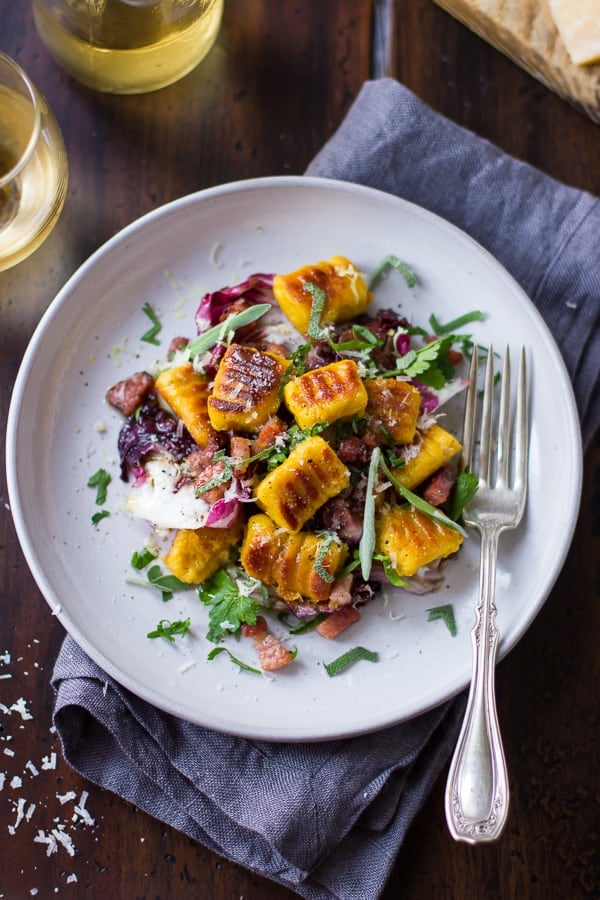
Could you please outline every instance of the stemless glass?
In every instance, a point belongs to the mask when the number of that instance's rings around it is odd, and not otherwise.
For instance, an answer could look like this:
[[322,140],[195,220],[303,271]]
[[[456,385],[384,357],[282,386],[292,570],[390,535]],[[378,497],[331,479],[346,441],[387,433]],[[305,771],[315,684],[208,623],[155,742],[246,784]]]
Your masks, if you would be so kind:
[[0,271],[10,268],[27,257],[44,241],[57,221],[65,201],[68,177],[67,159],[62,136],[55,118],[44,99],[25,72],[9,57],[0,52]]
[[33,0],[34,21],[42,41],[55,60],[70,74],[88,87],[109,93],[132,94],[156,90],[175,82],[194,68],[206,55],[213,45],[220,29],[224,0]]

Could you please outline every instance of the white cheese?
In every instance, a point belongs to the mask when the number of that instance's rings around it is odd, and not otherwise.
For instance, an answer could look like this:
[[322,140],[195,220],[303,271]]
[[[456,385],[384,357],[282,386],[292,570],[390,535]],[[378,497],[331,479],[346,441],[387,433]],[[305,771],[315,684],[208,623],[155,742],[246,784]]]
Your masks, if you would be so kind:
[[209,510],[209,505],[203,500],[195,496],[194,485],[190,482],[177,487],[181,474],[177,465],[171,461],[161,457],[148,462],[145,467],[147,476],[143,483],[133,488],[126,502],[127,509],[133,516],[147,520],[160,529],[196,529],[203,526]]
[[549,0],[552,16],[559,33],[573,62],[577,65],[586,65],[600,61],[600,0]]

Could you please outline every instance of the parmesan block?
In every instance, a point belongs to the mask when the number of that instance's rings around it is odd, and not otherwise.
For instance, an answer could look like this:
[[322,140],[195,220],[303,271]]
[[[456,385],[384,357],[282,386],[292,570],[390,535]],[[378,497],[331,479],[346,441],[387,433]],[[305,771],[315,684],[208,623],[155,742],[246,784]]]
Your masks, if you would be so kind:
[[600,0],[549,0],[552,15],[558,31],[573,62],[578,65],[586,65],[600,61]]

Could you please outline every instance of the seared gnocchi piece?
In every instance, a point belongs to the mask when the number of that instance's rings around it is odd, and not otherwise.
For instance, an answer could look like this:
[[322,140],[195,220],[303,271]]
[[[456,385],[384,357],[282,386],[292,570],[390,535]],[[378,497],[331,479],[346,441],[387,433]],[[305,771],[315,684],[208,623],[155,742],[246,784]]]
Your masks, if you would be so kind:
[[317,435],[304,440],[293,450],[285,461],[266,476],[258,485],[255,491],[256,501],[259,507],[270,516],[277,525],[291,532],[299,532],[304,525],[328,499],[337,495],[349,485],[350,474],[335,452],[325,440]]
[[357,267],[346,258],[341,256],[334,256],[327,260],[304,266],[288,274],[275,276],[273,284],[273,293],[283,313],[302,334],[307,334],[309,326],[313,301],[313,295],[307,285],[314,285],[325,292],[325,303],[320,318],[320,325],[347,321],[363,313],[372,300],[372,295]]
[[348,546],[341,542],[329,541],[324,537],[310,532],[290,533],[278,528],[267,515],[257,514],[249,519],[241,551],[240,561],[247,574],[274,588],[279,596],[290,602],[304,599],[314,603],[324,602],[330,597],[335,577],[343,566],[348,554]]
[[214,432],[209,419],[207,406],[209,381],[207,376],[195,371],[190,363],[164,370],[155,380],[155,390],[182,421],[196,443],[201,447],[205,447]]
[[443,465],[454,457],[462,448],[460,443],[454,436],[437,424],[433,424],[427,430],[419,433],[420,445],[417,453],[408,459],[404,465],[394,470],[394,475],[402,485],[410,490],[418,486]]
[[232,343],[222,359],[215,377],[212,393],[208,401],[208,414],[213,427],[218,430],[250,431],[255,433],[276,412],[281,402],[280,393],[281,380],[291,364],[287,359],[274,353],[261,351],[248,346]]
[[364,414],[368,399],[367,393],[354,360],[345,359],[310,371],[288,382],[284,388],[284,402],[301,428],[308,428],[317,423],[332,423],[340,419]]
[[376,526],[376,552],[385,555],[398,575],[409,577],[415,574],[418,569],[438,559],[444,558],[456,552],[462,544],[463,538],[460,533],[438,522],[421,512],[408,506],[395,506],[380,514]]
[[398,445],[408,444],[412,442],[416,433],[417,421],[420,413],[421,397],[420,392],[408,382],[392,378],[376,378],[365,380],[365,386],[368,397],[368,402],[366,408],[366,414],[374,426],[382,430],[392,438],[394,443]]
[[183,582],[191,584],[200,584],[210,577],[229,561],[232,548],[239,544],[243,531],[243,521],[228,528],[216,528],[182,529],[177,531],[170,548],[163,559],[170,572]]

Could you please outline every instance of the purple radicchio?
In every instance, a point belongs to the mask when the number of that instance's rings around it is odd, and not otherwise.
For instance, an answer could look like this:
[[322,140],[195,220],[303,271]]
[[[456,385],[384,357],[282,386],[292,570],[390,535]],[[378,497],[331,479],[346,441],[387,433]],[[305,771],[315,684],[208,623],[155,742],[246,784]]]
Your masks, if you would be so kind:
[[196,312],[195,319],[198,335],[220,322],[222,316],[233,302],[243,297],[250,305],[267,302],[273,303],[272,287],[274,278],[273,274],[256,273],[237,285],[226,287],[203,296]]
[[168,452],[177,462],[199,448],[189,433],[175,417],[160,407],[155,394],[149,394],[134,414],[128,417],[121,429],[118,440],[118,449],[121,466],[121,478],[127,482],[130,468],[138,478],[141,468],[146,457],[153,453]]
[[246,485],[235,476],[226,491],[225,495],[212,505],[205,522],[205,527],[216,528],[229,528],[237,522],[240,516],[242,508],[242,503],[252,499],[250,491]]

